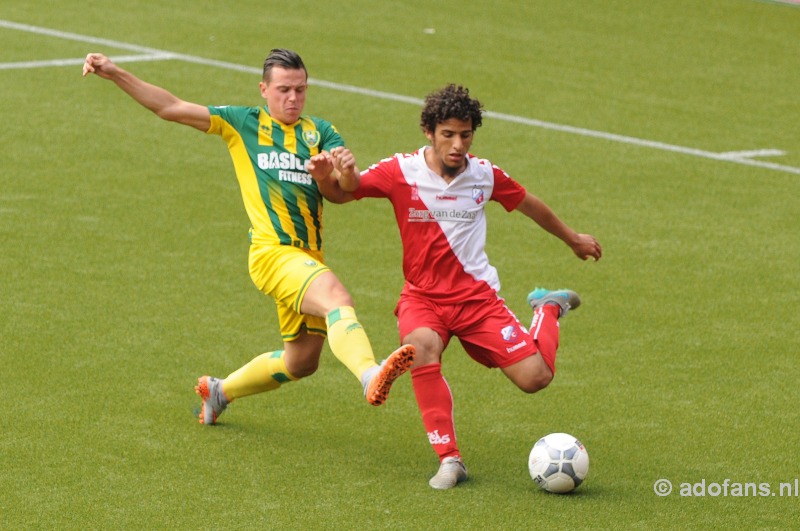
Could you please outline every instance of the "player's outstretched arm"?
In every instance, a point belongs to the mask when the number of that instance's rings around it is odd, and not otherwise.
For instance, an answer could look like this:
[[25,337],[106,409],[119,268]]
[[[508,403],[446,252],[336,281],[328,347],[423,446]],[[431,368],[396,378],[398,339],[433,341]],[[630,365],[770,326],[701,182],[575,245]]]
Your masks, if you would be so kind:
[[86,58],[83,68],[83,76],[93,74],[112,81],[136,101],[163,119],[188,125],[205,132],[210,128],[210,113],[207,107],[179,99],[168,91],[144,81],[113,63],[109,58],[100,53],[89,53]]
[[602,257],[602,249],[598,241],[591,235],[578,233],[563,222],[547,204],[527,191],[526,196],[516,209],[530,218],[546,231],[554,235],[566,243],[578,257],[584,260],[592,258],[596,261]]

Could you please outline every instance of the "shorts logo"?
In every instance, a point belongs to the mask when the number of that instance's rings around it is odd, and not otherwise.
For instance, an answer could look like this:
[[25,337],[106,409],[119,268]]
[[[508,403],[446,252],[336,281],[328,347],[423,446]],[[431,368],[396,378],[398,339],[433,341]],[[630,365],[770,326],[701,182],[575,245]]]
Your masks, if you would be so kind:
[[304,262],[304,265],[309,267],[313,267],[317,266],[317,262],[313,260],[308,260]]
[[485,197],[483,189],[480,188],[476,186],[477,187],[473,187],[472,192],[472,197],[476,204],[480,204],[479,205],[483,203]]
[[507,342],[512,342],[516,340],[518,336],[517,330],[512,324],[503,328],[500,332],[503,338]]
[[522,341],[510,347],[507,347],[506,350],[507,353],[510,354],[528,345],[527,341],[523,339]]

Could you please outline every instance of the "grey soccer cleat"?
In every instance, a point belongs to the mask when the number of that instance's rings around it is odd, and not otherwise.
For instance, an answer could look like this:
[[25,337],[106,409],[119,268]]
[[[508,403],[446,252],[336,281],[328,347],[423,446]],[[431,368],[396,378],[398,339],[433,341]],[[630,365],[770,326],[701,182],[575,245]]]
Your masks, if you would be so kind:
[[196,393],[202,397],[202,406],[198,421],[202,424],[211,425],[215,424],[217,419],[226,408],[229,402],[222,388],[222,380],[214,377],[207,376],[198,377],[198,385],[194,388]]
[[467,479],[467,470],[463,462],[460,457],[447,457],[441,463],[437,474],[428,482],[432,488],[442,490],[453,488],[459,483]]
[[550,303],[557,304],[560,308],[559,317],[563,317],[571,309],[575,309],[581,305],[581,299],[577,293],[571,290],[563,289],[552,291],[542,288],[537,288],[529,294],[527,298],[528,303],[534,311],[545,304]]

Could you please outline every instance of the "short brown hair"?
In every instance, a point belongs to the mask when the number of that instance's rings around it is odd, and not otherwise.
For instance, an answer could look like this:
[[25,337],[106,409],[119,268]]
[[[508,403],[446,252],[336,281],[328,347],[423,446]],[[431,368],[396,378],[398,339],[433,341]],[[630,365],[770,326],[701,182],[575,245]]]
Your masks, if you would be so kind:
[[269,82],[271,77],[271,71],[273,67],[280,67],[292,70],[301,70],[305,71],[307,77],[307,71],[301,58],[297,53],[291,50],[276,48],[271,50],[264,62],[263,69],[263,75],[262,77],[265,82]]

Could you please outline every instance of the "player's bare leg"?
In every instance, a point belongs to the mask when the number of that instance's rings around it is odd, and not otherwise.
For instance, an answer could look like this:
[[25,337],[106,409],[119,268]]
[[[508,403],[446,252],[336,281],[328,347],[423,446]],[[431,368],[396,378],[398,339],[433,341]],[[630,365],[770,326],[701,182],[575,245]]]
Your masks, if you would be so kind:
[[538,352],[532,356],[527,357],[512,365],[502,369],[503,373],[518,387],[526,393],[534,393],[543,389],[553,380],[553,373],[541,354]]

